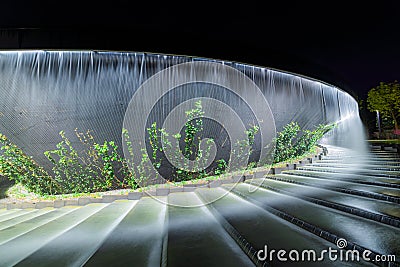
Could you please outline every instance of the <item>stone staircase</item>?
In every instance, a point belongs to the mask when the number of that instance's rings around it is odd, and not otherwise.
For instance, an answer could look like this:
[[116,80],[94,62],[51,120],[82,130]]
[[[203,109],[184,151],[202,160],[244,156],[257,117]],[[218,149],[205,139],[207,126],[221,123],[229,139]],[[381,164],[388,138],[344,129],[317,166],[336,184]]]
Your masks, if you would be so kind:
[[[344,148],[326,146],[328,153],[309,163],[292,169],[279,170],[276,174],[261,172],[246,176],[237,183],[232,180],[201,187],[190,187],[177,191],[159,191],[155,198],[142,194],[133,194],[121,197],[109,196],[96,202],[80,200],[31,206],[10,206],[0,209],[0,266],[247,266],[400,266],[400,157],[395,151],[372,148],[370,154],[355,156]],[[395,255],[395,261],[334,261],[326,257],[318,261],[281,261],[276,256],[262,260],[258,252],[267,246],[269,250],[313,250],[317,252],[330,248],[339,250],[337,242],[344,239],[347,244],[341,250],[371,251],[369,257]]]

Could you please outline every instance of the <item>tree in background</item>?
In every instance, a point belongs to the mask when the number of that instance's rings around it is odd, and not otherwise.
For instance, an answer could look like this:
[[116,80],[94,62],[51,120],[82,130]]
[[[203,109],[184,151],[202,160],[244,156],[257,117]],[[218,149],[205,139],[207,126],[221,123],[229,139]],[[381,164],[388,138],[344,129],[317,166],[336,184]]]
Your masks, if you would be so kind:
[[396,79],[395,81],[390,83],[382,82],[376,87],[369,90],[367,100],[368,105],[368,109],[373,112],[379,111],[381,117],[390,121],[392,126],[394,125],[395,129],[398,130],[398,121],[400,114],[400,85]]

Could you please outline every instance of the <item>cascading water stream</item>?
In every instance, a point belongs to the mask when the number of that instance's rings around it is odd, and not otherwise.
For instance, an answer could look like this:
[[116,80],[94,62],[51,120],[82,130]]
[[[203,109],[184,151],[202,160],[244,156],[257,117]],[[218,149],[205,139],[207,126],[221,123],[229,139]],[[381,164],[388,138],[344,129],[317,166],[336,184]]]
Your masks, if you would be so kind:
[[[192,188],[183,186],[167,192],[160,185],[157,197],[150,198],[143,194],[139,200],[135,197],[138,192],[131,192],[127,195],[105,195],[89,204],[79,200],[46,209],[32,211],[0,209],[0,220],[4,225],[1,230],[0,241],[4,258],[0,257],[0,265],[43,265],[61,262],[72,265],[102,266],[117,265],[186,265],[188,260],[197,266],[251,266],[256,263],[256,252],[267,245],[274,249],[312,248],[318,251],[330,247],[337,248],[337,238],[346,239],[350,245],[356,244],[358,249],[366,248],[379,255],[399,255],[398,227],[399,223],[399,200],[398,179],[375,175],[382,170],[392,175],[398,174],[399,160],[391,154],[372,157],[366,153],[365,135],[358,112],[358,104],[352,96],[336,87],[314,79],[278,70],[232,62],[194,57],[128,52],[64,51],[1,51],[0,58],[0,131],[38,163],[51,172],[51,164],[42,152],[54,149],[60,141],[60,131],[64,131],[78,152],[85,148],[74,134],[75,129],[81,132],[91,131],[96,142],[115,141],[122,156],[126,153],[121,134],[125,126],[130,126],[131,138],[146,149],[149,159],[151,144],[139,143],[153,122],[166,127],[170,134],[180,133],[190,105],[201,99],[205,116],[203,140],[212,139],[215,149],[215,158],[226,157],[233,153],[229,147],[248,125],[259,125],[260,131],[254,139],[255,158],[269,161],[270,151],[263,152],[264,146],[273,145],[274,135],[291,122],[297,122],[303,130],[311,130],[321,124],[337,124],[319,141],[330,151],[321,161],[276,175],[256,176],[239,184],[223,184],[216,188]],[[365,262],[343,262],[339,266],[370,266]],[[328,266],[338,266],[338,262],[325,259],[324,264]],[[320,262],[306,262],[304,266],[320,266]],[[279,266],[284,264],[274,259],[273,264]]]
[[[233,109],[242,121],[242,125],[263,124],[273,133],[280,130],[291,121],[296,121],[304,129],[314,129],[318,124],[338,123],[337,127],[325,136],[321,143],[341,146],[364,152],[366,147],[362,124],[358,114],[358,106],[353,97],[334,86],[302,76],[277,70],[232,62],[192,57],[129,52],[60,51],[1,51],[0,56],[0,118],[1,122],[0,131],[8,137],[45,168],[50,169],[50,164],[43,154],[44,151],[53,149],[60,140],[59,132],[63,130],[70,137],[72,144],[81,149],[79,142],[73,138],[74,129],[84,132],[90,129],[99,144],[106,140],[114,140],[122,148],[121,134],[124,117],[130,101],[137,90],[153,75],[179,64],[198,62],[210,62],[232,68],[251,80],[258,88],[266,99],[272,114],[267,122],[257,120],[260,114],[256,114],[257,110],[228,88],[214,84],[198,82],[183,84],[169,90],[166,94],[159,96],[147,119],[147,126],[156,121],[161,123],[174,108],[188,99],[199,97],[216,99]],[[221,157],[230,151],[222,148],[229,134],[220,121],[210,120],[206,122],[206,136],[213,138]],[[205,76],[223,77],[217,79],[232,81],[232,73],[222,68],[216,74],[207,69],[203,70]],[[170,73],[170,79],[182,78],[189,73]],[[196,79],[200,71],[193,68],[190,75]],[[255,138],[256,148],[260,151],[260,138]],[[139,115],[142,111],[138,107],[133,110]],[[217,114],[221,110],[210,110],[209,113]],[[185,120],[184,114],[176,120]],[[256,96],[247,95],[248,100]],[[245,95],[247,88],[242,88]],[[153,91],[144,93],[152,95]]]

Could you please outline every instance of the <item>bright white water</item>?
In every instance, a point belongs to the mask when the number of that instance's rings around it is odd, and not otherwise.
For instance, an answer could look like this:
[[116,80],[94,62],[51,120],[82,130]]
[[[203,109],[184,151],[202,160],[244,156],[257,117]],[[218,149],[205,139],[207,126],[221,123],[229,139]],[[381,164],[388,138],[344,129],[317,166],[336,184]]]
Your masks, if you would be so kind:
[[[143,116],[147,127],[154,121],[161,125],[170,113],[182,103],[194,98],[211,98],[225,104],[226,109],[212,108],[205,110],[209,119],[205,121],[205,136],[213,139],[218,150],[216,157],[222,157],[229,152],[228,143],[234,127],[224,127],[224,118],[240,118],[240,124],[246,127],[250,125],[259,125],[262,131],[255,139],[256,154],[260,155],[260,148],[270,142],[275,134],[291,121],[297,121],[303,129],[314,129],[317,125],[338,122],[338,127],[327,135],[321,142],[328,145],[342,146],[357,151],[365,151],[365,136],[358,112],[358,105],[353,97],[336,87],[307,77],[272,69],[231,62],[183,56],[127,52],[63,51],[1,51],[0,56],[0,132],[7,136],[43,166],[49,167],[49,161],[43,156],[43,151],[53,149],[60,140],[59,132],[63,129],[79,151],[79,142],[74,137],[74,129],[84,132],[91,129],[97,142],[114,140],[122,148],[121,132],[128,107],[137,118]],[[168,69],[168,76],[143,93],[143,105],[152,106],[151,110],[142,110],[141,106],[129,107],[129,103],[137,90],[145,85],[152,76]],[[184,71],[173,67],[179,64],[201,62],[210,63],[217,67],[189,68]],[[163,95],[158,95],[158,87],[166,84],[177,85],[165,91]],[[143,133],[147,129],[133,125],[134,130]],[[178,120],[185,120],[185,113],[174,117]],[[189,83],[175,83],[175,79],[192,81]],[[153,103],[149,103],[150,99],[158,99]],[[224,114],[227,109],[232,115]]]

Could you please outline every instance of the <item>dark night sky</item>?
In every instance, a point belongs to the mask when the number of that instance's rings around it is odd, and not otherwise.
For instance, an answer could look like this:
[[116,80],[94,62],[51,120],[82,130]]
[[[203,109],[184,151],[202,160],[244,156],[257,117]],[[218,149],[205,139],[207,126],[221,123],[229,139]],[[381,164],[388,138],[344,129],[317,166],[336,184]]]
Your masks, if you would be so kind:
[[357,1],[321,1],[312,3],[304,1],[287,1],[231,2],[225,5],[205,2],[186,2],[182,5],[173,5],[168,1],[161,4],[149,1],[139,4],[133,1],[114,0],[108,3],[98,2],[93,3],[68,1],[45,1],[39,2],[29,1],[23,4],[17,1],[2,6],[0,20],[0,49],[26,49],[85,49],[114,50],[154,52],[216,58],[247,63],[286,70],[329,82],[364,98],[368,90],[383,81],[389,82],[400,78],[400,4],[395,1],[381,1],[353,3]]

